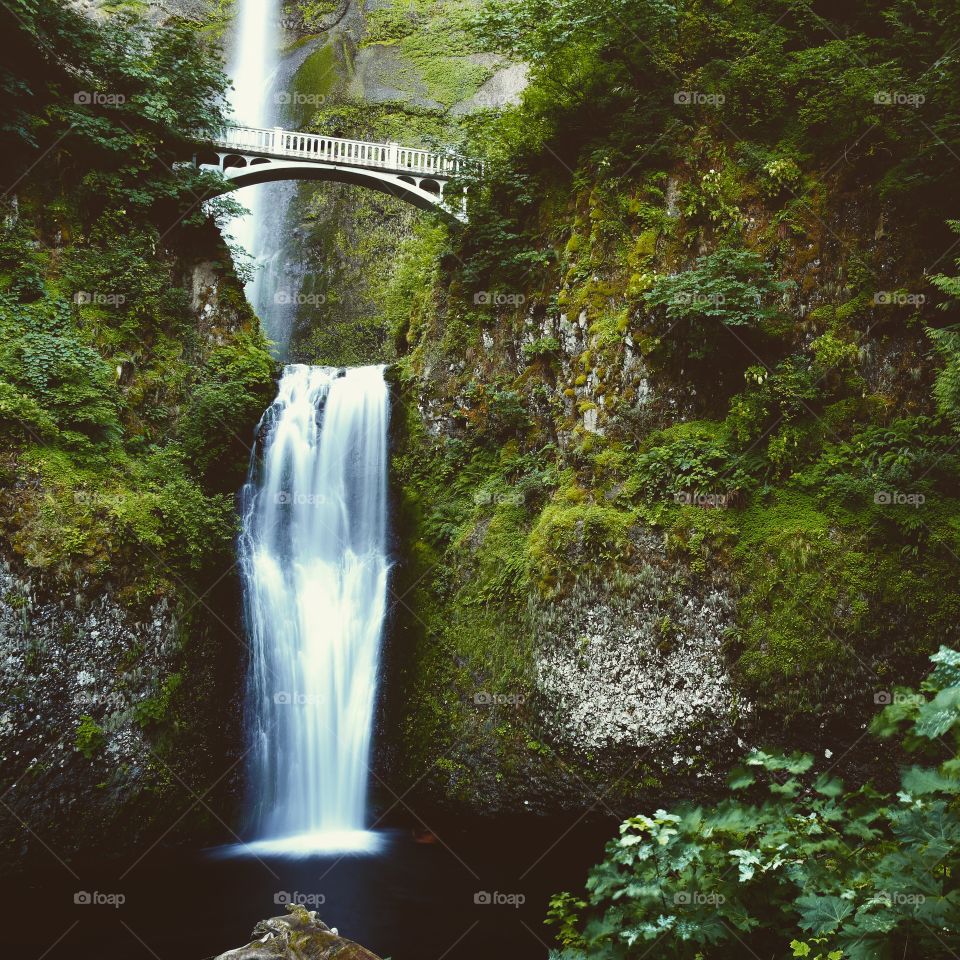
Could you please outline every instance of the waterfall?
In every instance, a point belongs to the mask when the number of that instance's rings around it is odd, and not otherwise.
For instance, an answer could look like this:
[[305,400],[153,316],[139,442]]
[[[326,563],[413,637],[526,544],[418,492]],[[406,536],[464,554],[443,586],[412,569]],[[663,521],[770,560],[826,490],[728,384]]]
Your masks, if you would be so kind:
[[[231,240],[251,255],[255,274],[245,291],[269,338],[274,341],[281,356],[285,353],[291,320],[291,301],[295,301],[298,285],[293,291],[278,289],[281,255],[287,209],[293,192],[291,184],[279,182],[243,187],[235,197],[249,210],[248,214],[233,221],[228,230]],[[277,88],[280,68],[279,51],[281,43],[281,0],[238,0],[230,68],[233,85],[231,100],[235,122],[254,127],[270,127],[282,122],[282,98]]]
[[388,395],[381,365],[348,369],[292,365],[285,367],[276,400],[262,418],[248,480],[243,492],[240,556],[251,657],[248,720],[255,828],[254,851],[278,852],[370,848],[373,837],[364,828],[371,737],[380,641],[385,611],[388,564],[386,553],[386,490]]

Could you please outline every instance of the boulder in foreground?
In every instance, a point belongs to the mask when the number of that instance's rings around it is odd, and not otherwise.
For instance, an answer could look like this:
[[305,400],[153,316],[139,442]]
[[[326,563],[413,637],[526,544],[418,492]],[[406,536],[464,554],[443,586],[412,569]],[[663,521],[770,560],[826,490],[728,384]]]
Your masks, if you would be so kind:
[[303,906],[291,905],[287,916],[272,918],[258,922],[253,930],[252,939],[248,945],[222,953],[216,960],[334,960],[380,960],[375,955],[358,944],[344,938],[317,918],[315,911],[307,911]]

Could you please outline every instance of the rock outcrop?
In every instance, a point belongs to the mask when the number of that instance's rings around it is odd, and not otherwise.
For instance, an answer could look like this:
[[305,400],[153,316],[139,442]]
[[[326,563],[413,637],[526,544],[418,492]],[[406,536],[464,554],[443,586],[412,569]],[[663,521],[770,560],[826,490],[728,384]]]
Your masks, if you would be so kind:
[[253,930],[251,942],[245,946],[227,951],[219,955],[215,960],[334,960],[379,960],[375,955],[358,944],[339,936],[336,928],[331,928],[318,919],[315,911],[307,911],[303,906],[291,905],[287,916],[272,918],[258,922]]

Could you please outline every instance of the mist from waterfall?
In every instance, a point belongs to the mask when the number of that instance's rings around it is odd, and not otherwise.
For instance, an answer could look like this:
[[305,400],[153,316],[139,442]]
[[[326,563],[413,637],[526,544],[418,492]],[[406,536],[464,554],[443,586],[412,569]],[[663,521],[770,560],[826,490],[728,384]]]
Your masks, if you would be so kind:
[[369,849],[375,841],[366,828],[366,801],[377,670],[388,580],[386,499],[388,393],[381,366],[346,369],[292,365],[285,368],[277,398],[262,419],[248,481],[244,489],[240,557],[251,658],[248,721],[250,741],[250,780],[255,852],[298,853],[335,849]]

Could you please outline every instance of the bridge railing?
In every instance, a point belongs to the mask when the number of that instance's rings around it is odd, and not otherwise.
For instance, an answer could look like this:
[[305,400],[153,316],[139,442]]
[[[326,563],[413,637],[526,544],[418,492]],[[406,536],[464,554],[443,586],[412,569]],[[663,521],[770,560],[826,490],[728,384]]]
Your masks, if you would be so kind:
[[433,176],[450,177],[474,167],[468,160],[451,153],[439,153],[421,149],[404,147],[396,143],[378,143],[291,131],[252,127],[230,126],[219,130],[212,140],[212,145],[229,150],[263,152],[274,156],[296,158],[387,169]]

